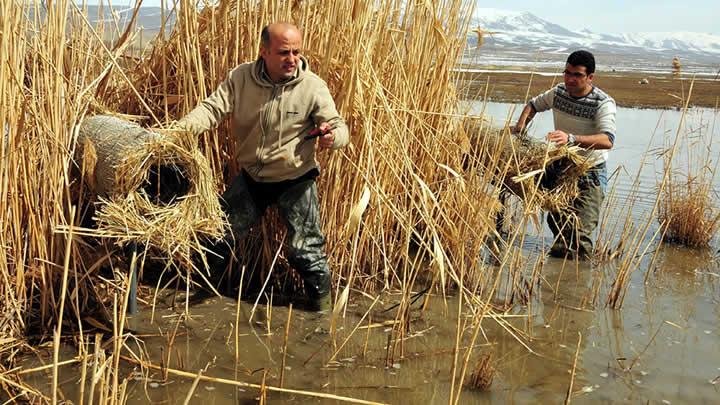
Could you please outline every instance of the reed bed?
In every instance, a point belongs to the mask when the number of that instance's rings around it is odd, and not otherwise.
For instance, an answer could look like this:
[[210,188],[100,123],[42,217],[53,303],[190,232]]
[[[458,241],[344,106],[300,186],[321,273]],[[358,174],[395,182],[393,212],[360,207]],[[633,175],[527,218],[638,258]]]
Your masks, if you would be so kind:
[[[92,79],[87,78],[96,71],[102,71],[102,66],[85,63],[85,52],[94,50],[66,46],[65,13],[51,13],[43,23],[43,29],[32,35],[25,35],[37,21],[29,21],[21,4],[11,1],[2,4],[2,27],[9,27],[0,34],[0,76],[4,78],[0,84],[0,126],[4,131],[0,148],[0,191],[3,195],[0,237],[0,294],[3,298],[3,320],[0,324],[0,339],[11,338],[23,339],[32,325],[46,331],[58,314],[59,278],[55,267],[63,264],[68,237],[54,233],[54,226],[72,223],[68,174],[73,147],[73,125],[88,107]],[[84,34],[79,32],[75,43],[81,42]]]
[[[443,291],[452,284],[469,293],[460,281],[466,272],[491,283],[476,260],[492,225],[494,198],[483,186],[483,177],[464,175],[455,108],[458,99],[449,73],[463,47],[471,4],[457,0],[418,3],[357,1],[300,3],[268,2],[224,2],[198,10],[187,0],[177,5],[175,29],[166,39],[162,34],[145,54],[130,56],[125,53],[134,36],[132,30],[101,31],[107,27],[92,27],[76,5],[63,0],[42,11],[35,3],[29,20],[20,2],[5,2],[2,15],[3,25],[15,29],[2,32],[2,57],[3,89],[0,122],[8,130],[2,146],[2,215],[2,294],[8,303],[0,337],[22,339],[28,332],[60,334],[54,323],[66,311],[66,323],[81,331],[83,316],[99,305],[107,316],[121,318],[122,307],[107,299],[125,295],[128,279],[115,270],[116,281],[110,284],[98,278],[99,269],[108,266],[110,254],[87,255],[88,235],[124,243],[139,241],[190,256],[192,247],[164,245],[169,227],[184,240],[193,240],[204,226],[210,234],[219,230],[215,207],[199,207],[186,211],[201,221],[187,225],[177,206],[153,207],[136,190],[145,166],[173,157],[196,161],[200,159],[168,144],[155,144],[127,158],[118,178],[127,195],[106,199],[96,214],[98,230],[79,229],[79,215],[73,210],[76,183],[88,179],[74,177],[73,170],[78,128],[85,116],[111,111],[135,117],[146,127],[165,127],[189,111],[201,99],[210,93],[232,67],[257,56],[260,27],[274,20],[294,21],[305,31],[305,53],[314,71],[327,80],[340,110],[353,131],[351,148],[319,157],[324,168],[320,183],[322,209],[336,286],[359,287],[367,293],[388,289],[400,289],[409,300],[414,289],[427,284]],[[232,163],[234,140],[224,125],[194,141],[207,159],[212,181],[205,181],[179,204],[189,204],[192,196],[222,191],[224,183],[239,170]],[[122,378],[118,374],[118,352],[111,353],[110,384],[113,399],[122,401]],[[272,218],[259,228],[267,252],[279,252],[283,232],[263,232]],[[400,342],[411,321],[406,316],[393,342]],[[66,261],[66,278],[53,269]],[[399,318],[408,313],[408,305],[400,305]],[[350,212],[363,201],[359,216]]]
[[[256,9],[244,3],[224,2],[201,10],[181,6],[177,12],[177,26],[167,38],[159,38],[147,57],[127,69],[130,81],[116,81],[104,93],[112,108],[124,113],[169,121],[179,118],[216,87],[234,65],[257,57],[259,29],[271,20],[294,20],[304,31],[306,54],[312,69],[328,82],[340,110],[352,129],[352,146],[343,151],[319,156],[324,171],[319,184],[325,231],[332,254],[335,281],[361,286],[366,292],[384,288],[408,289],[416,277],[404,275],[417,258],[409,253],[420,248],[421,256],[435,262],[437,286],[457,284],[459,273],[477,271],[478,267],[472,260],[483,248],[485,236],[492,227],[493,196],[460,168],[463,152],[455,112],[457,97],[449,73],[464,45],[469,4],[461,1],[445,1],[411,5],[393,1],[379,3],[352,2],[305,4],[268,4]],[[227,157],[234,155],[234,139],[224,125],[199,139],[206,155],[220,180],[226,182],[239,171]],[[261,267],[268,268],[283,237],[272,216],[257,231],[257,236],[240,247],[240,251],[256,250],[263,243]],[[360,221],[350,219],[352,208],[365,198],[367,202]],[[319,27],[333,27],[334,35]],[[278,267],[286,267],[282,257]],[[131,96],[136,90],[140,97]]]

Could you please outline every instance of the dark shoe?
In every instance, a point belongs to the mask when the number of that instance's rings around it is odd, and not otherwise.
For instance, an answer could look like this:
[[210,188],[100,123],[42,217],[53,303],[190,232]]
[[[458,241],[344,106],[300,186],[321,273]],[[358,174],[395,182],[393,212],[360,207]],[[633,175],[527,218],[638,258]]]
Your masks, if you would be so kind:
[[572,253],[570,252],[566,249],[562,247],[554,245],[555,246],[552,246],[548,253],[549,256],[556,258],[564,259],[567,258],[572,258]]

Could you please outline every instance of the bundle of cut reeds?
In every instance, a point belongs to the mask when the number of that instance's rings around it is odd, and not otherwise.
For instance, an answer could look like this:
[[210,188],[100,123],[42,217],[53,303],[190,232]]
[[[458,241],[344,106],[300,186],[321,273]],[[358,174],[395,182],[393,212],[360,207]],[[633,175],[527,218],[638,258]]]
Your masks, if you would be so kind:
[[493,183],[510,190],[528,206],[557,212],[567,210],[572,206],[572,202],[579,195],[578,180],[598,163],[585,155],[586,150],[578,146],[558,145],[541,141],[524,135],[520,136],[512,135],[505,129],[489,128],[475,119],[469,119],[465,126],[470,145],[466,160],[477,160],[494,178]]

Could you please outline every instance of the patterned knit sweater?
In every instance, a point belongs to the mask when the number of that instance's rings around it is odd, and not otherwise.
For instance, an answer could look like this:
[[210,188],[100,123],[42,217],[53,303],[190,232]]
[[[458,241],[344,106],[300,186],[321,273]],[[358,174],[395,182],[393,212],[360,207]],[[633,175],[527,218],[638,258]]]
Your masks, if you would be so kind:
[[[587,135],[605,133],[613,144],[615,143],[616,131],[616,101],[600,89],[594,86],[588,95],[578,98],[571,96],[562,82],[555,87],[532,99],[530,103],[537,113],[553,109],[554,127],[558,130],[577,135]],[[608,150],[596,150],[588,149],[584,154],[589,158],[597,161],[597,163],[606,162],[608,157]]]

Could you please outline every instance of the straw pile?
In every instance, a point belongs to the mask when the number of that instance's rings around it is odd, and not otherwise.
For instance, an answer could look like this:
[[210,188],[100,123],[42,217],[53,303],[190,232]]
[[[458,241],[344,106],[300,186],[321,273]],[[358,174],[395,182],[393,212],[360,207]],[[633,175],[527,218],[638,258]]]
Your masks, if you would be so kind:
[[97,206],[94,217],[96,229],[84,233],[102,238],[110,238],[121,246],[134,242],[152,249],[163,258],[178,259],[185,265],[193,266],[192,254],[204,255],[200,241],[204,239],[217,239],[223,236],[227,225],[217,195],[214,176],[207,161],[192,139],[182,133],[163,135],[143,128],[136,124],[114,116],[99,115],[84,119],[79,128],[77,158],[82,160],[76,164],[81,168],[82,180],[87,186],[88,195],[81,200]]

